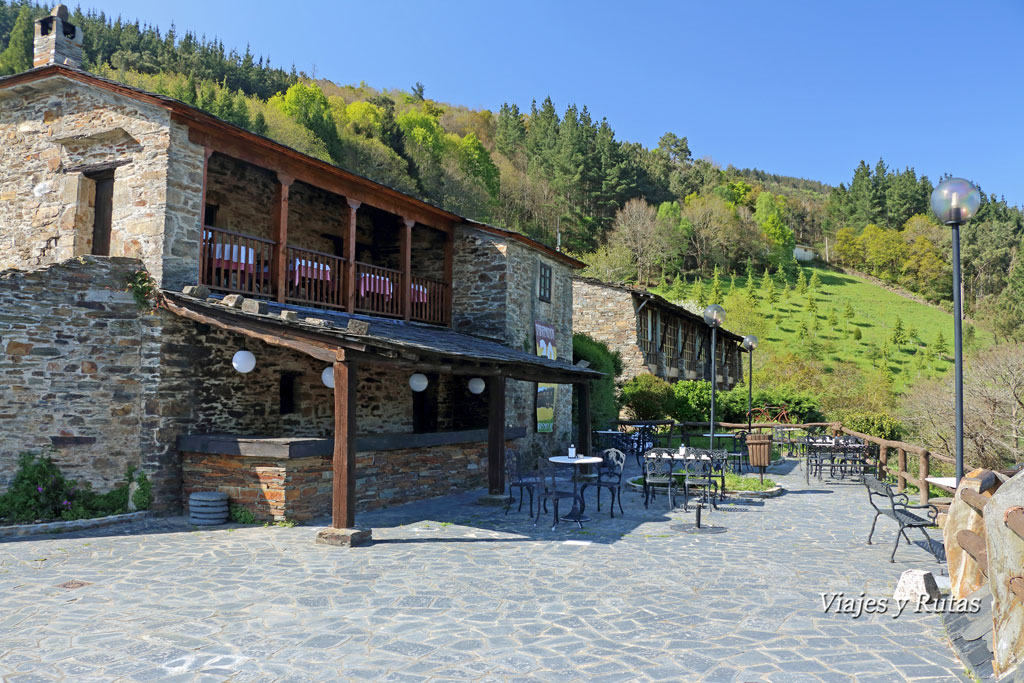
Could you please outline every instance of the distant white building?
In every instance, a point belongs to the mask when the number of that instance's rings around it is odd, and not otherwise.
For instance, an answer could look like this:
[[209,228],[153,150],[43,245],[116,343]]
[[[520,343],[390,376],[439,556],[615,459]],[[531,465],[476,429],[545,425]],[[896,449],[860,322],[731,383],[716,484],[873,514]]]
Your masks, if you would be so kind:
[[793,254],[795,259],[799,261],[811,261],[817,258],[817,254],[814,248],[806,245],[796,245]]

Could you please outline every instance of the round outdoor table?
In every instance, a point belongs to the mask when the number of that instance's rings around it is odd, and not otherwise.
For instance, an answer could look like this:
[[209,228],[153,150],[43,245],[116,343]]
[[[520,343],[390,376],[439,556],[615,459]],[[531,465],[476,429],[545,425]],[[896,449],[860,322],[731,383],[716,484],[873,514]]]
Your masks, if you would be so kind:
[[[583,507],[582,500],[578,492],[578,478],[574,473],[573,480],[573,495],[574,499],[573,506],[569,513],[561,518],[564,521],[571,521],[579,523],[590,521],[590,517],[583,514]],[[552,463],[573,465],[577,468],[582,465],[598,464],[603,462],[603,458],[592,456],[579,456],[574,458],[567,456],[552,456],[547,459]]]

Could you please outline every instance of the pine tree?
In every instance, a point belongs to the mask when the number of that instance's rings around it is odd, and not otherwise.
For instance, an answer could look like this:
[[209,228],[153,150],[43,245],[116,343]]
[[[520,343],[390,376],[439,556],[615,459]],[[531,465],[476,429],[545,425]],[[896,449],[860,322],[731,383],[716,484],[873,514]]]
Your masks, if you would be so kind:
[[808,303],[806,309],[810,314],[816,318],[818,307],[816,299],[812,294],[808,299]]
[[692,298],[697,305],[702,308],[707,305],[707,298],[706,289],[702,278],[699,277],[695,279],[692,294]]
[[10,34],[8,45],[0,55],[0,76],[20,73],[32,69],[33,55],[34,25],[32,8],[27,2],[20,9]]
[[759,298],[755,288],[753,279],[749,279],[745,291],[745,300],[748,307],[753,311],[757,310],[759,302]]
[[890,340],[893,345],[898,349],[907,343],[907,335],[901,318],[897,316],[896,320]]
[[754,271],[752,259],[749,255],[746,262],[746,268],[745,273],[748,283],[754,279]]
[[939,357],[944,359],[948,353],[948,346],[941,329],[938,333],[936,340],[933,346],[934,351]]
[[808,287],[806,279],[802,268],[798,268],[798,272],[796,282],[796,290],[799,295],[803,296],[807,293]]
[[710,303],[721,305],[723,298],[723,293],[717,265],[713,272],[712,284],[710,294]]
[[851,302],[847,301],[844,310],[843,314],[844,320],[844,326],[849,324],[855,316],[855,312]]
[[839,324],[838,315],[834,306],[830,307],[828,315],[828,323],[831,329],[835,331]]
[[252,118],[251,131],[258,135],[266,136],[268,131],[268,127],[263,114],[261,110]]
[[731,298],[735,295],[736,289],[736,276],[734,272],[730,274],[730,283],[728,292],[727,297]]
[[813,271],[809,283],[809,287],[810,291],[814,292],[818,292],[821,287],[821,282],[819,277],[817,271]]
[[853,333],[853,337],[856,341],[860,341],[862,338],[862,333],[860,328],[859,327],[855,327]]
[[769,276],[763,281],[767,283],[764,288],[763,295],[765,300],[773,307],[778,303],[780,294],[778,289],[776,288],[774,278]]

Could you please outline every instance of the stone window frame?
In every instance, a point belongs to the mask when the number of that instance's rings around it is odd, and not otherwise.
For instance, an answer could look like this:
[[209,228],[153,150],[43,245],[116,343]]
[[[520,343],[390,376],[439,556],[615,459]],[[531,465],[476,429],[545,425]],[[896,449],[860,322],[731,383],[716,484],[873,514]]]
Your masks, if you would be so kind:
[[551,266],[543,263],[540,264],[538,283],[538,298],[542,301],[550,303],[552,299],[552,293],[553,271]]

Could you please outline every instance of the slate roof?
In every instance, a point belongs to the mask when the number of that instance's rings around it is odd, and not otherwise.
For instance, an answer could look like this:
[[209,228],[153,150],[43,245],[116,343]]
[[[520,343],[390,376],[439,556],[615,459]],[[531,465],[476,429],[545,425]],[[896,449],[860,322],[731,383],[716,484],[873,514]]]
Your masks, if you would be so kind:
[[[222,296],[215,295],[202,299],[175,292],[163,291],[163,295],[171,301],[195,311],[215,314],[257,323],[271,335],[275,329],[292,329],[315,335],[324,335],[337,339],[340,347],[346,344],[363,344],[378,350],[409,351],[435,359],[494,366],[510,377],[515,377],[515,369],[546,373],[566,379],[570,377],[575,381],[603,378],[604,374],[594,370],[577,366],[565,360],[552,360],[509,347],[499,342],[453,331],[448,328],[398,320],[265,301],[267,314],[251,313],[225,305]],[[366,322],[370,326],[364,334],[354,333],[348,327],[351,320]],[[282,311],[294,311],[299,318],[295,322],[281,318]],[[311,319],[324,322],[307,322]]]

